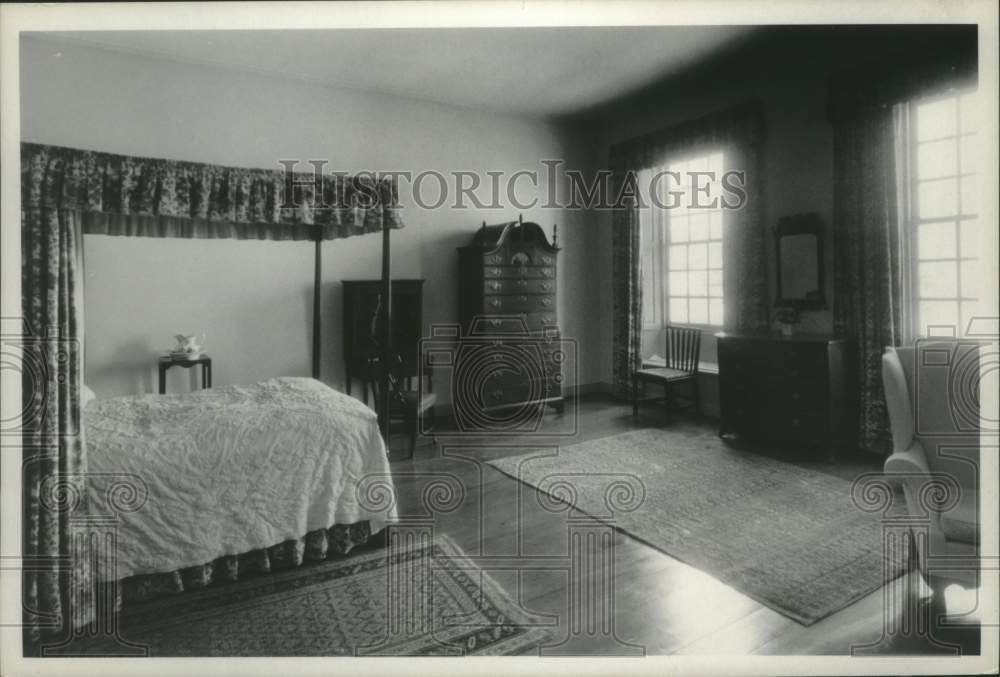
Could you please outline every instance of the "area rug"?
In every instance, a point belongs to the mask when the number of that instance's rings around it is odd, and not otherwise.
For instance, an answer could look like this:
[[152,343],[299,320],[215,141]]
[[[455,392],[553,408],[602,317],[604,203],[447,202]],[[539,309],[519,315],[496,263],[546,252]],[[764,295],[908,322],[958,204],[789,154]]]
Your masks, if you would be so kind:
[[[561,448],[557,456],[520,456],[487,461],[500,471],[609,524],[633,537],[703,571],[769,607],[808,626],[879,588],[906,570],[902,559],[894,557],[884,569],[880,516],[861,511],[851,500],[851,481],[731,447],[711,433],[645,429]],[[618,489],[607,492],[618,477]]]
[[444,536],[401,547],[391,545],[344,558],[138,605],[121,616],[121,636],[126,642],[148,647],[150,656],[354,656],[379,655],[492,655],[529,653],[549,639],[551,626],[522,610],[500,586],[474,564],[453,541]]

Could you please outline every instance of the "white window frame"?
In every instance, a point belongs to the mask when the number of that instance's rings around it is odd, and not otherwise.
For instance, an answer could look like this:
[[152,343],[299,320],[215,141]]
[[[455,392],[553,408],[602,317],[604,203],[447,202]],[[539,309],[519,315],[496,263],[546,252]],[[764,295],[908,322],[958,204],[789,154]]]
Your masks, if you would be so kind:
[[[913,337],[925,337],[929,335],[951,335],[946,331],[930,333],[928,327],[944,327],[948,325],[927,325],[921,313],[921,302],[939,302],[955,304],[957,323],[954,334],[958,338],[964,335],[970,318],[963,310],[963,305],[977,306],[982,289],[969,290],[963,288],[963,263],[971,265],[978,276],[979,255],[970,256],[963,250],[962,230],[969,223],[978,224],[978,200],[971,208],[963,202],[963,184],[975,186],[979,175],[977,166],[963,168],[962,138],[977,138],[979,130],[968,131],[962,127],[962,104],[975,106],[975,99],[964,99],[969,95],[975,95],[975,90],[960,90],[911,102],[911,153],[909,172],[911,214],[908,252],[910,267],[911,329]],[[955,212],[943,216],[923,217],[919,211],[920,185],[946,181],[956,181],[956,199]],[[920,107],[951,100],[955,104],[955,125],[949,134],[920,139],[918,133]],[[920,265],[929,263],[953,263],[955,267],[956,296],[921,296],[920,283]],[[920,146],[954,140],[954,171],[921,179],[919,163]],[[955,250],[953,256],[932,257],[920,251],[921,227],[952,223],[951,234]]]

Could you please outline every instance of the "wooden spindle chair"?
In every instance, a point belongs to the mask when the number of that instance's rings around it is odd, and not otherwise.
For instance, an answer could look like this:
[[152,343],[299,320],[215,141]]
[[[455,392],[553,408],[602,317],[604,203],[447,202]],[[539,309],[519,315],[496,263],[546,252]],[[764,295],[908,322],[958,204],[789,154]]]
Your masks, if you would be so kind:
[[[410,379],[402,380],[395,377],[395,368],[390,373],[389,421],[385,423],[391,428],[393,421],[402,421],[409,436],[409,454],[407,458],[412,458],[415,450],[416,441],[421,429],[421,420],[427,419],[426,432],[434,428],[434,406],[436,402],[436,396],[433,392],[432,378],[427,374],[428,393],[423,391],[421,380],[419,378],[415,389],[410,387],[412,383]],[[370,387],[376,403],[380,402],[380,397],[382,378],[381,361],[377,356],[368,359],[367,383]],[[401,360],[396,356],[397,367]]]
[[639,397],[640,387],[647,383],[662,385],[664,392],[664,398],[645,398],[643,402],[663,400],[669,408],[676,406],[675,385],[682,383],[690,383],[690,402],[697,416],[701,416],[698,375],[701,333],[699,329],[677,327],[668,325],[665,329],[665,363],[664,367],[646,366],[633,374],[632,398],[633,416],[638,416]]

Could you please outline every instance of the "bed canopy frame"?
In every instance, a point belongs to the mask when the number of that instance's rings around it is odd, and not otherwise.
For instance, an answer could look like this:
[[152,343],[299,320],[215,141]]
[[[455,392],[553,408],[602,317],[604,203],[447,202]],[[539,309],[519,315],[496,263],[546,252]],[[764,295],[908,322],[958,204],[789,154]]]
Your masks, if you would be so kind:
[[219,166],[199,163],[137,157],[29,143],[21,143],[22,208],[78,211],[83,233],[127,236],[280,240],[312,240],[314,244],[313,320],[311,374],[318,381],[321,371],[322,247],[323,241],[381,231],[381,278],[382,300],[379,309],[380,385],[376,406],[382,438],[389,444],[389,410],[392,356],[391,257],[391,230],[401,227],[396,182],[369,174],[355,176],[310,174]]

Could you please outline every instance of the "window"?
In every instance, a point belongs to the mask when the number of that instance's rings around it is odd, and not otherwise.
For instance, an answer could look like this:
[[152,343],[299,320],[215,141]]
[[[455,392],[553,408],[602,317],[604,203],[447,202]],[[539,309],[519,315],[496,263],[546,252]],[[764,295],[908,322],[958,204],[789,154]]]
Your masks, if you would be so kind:
[[975,93],[965,93],[917,104],[914,113],[914,136],[913,205],[915,262],[913,280],[917,335],[948,333],[954,327],[956,336],[963,333],[974,313],[979,292],[977,269],[978,234],[976,181],[978,140],[975,119],[977,104]]
[[722,153],[716,152],[669,163],[665,170],[668,174],[652,184],[660,190],[659,203],[667,208],[653,204],[640,215],[641,243],[641,262],[643,273],[643,310],[644,324],[647,328],[664,324],[719,326],[723,325],[723,213],[719,185],[724,167]]

